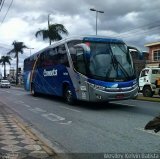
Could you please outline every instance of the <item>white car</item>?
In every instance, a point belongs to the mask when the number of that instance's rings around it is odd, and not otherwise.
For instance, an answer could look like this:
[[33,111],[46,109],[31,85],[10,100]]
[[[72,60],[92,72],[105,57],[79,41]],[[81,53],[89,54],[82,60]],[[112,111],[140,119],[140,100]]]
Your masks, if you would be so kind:
[[7,80],[1,80],[0,85],[1,88],[10,88],[10,86],[11,86],[9,81]]

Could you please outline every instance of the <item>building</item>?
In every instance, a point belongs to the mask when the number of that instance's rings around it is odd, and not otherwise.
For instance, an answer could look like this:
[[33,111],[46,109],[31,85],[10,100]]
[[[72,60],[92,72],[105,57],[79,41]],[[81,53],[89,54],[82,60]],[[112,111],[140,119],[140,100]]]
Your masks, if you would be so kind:
[[14,82],[15,80],[15,75],[16,71],[15,71],[14,67],[11,67],[9,71],[9,73],[7,77],[7,78],[10,82]]
[[149,52],[149,59],[146,64],[146,67],[160,67],[160,42],[153,42],[155,43],[150,43],[145,45],[147,48],[148,46]]

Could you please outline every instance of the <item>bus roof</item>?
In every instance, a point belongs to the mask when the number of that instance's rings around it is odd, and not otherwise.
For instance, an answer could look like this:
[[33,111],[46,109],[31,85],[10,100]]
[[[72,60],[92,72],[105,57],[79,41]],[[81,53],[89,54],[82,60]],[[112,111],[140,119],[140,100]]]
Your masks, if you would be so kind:
[[124,43],[123,40],[109,37],[103,36],[95,36],[88,35],[84,36],[73,36],[65,38],[59,41],[57,41],[51,45],[41,50],[34,54],[29,57],[28,57],[25,59],[31,58],[38,55],[39,54],[45,50],[51,48],[55,47],[66,42],[68,42],[74,40],[81,40],[85,41],[98,42],[102,42],[117,43]]

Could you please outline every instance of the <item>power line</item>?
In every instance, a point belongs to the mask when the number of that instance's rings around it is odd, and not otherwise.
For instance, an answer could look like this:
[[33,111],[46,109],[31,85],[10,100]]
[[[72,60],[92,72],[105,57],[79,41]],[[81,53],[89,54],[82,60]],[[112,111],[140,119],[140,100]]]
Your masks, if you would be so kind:
[[0,8],[0,13],[2,9],[4,4],[5,0],[1,0],[1,4],[2,4]]
[[[139,32],[144,31],[147,29],[149,30],[147,31],[149,31],[160,26],[160,21],[155,21],[154,23],[150,24],[145,24],[147,25],[140,26],[136,28],[130,29],[122,33],[119,33],[118,37],[128,36],[128,35]],[[111,35],[109,36],[116,36],[117,38],[117,34],[113,34]]]
[[[116,34],[110,36],[114,36],[118,38],[127,38],[132,36],[136,37],[134,36],[145,35],[143,34],[148,33],[155,30],[159,30],[160,26],[160,25],[153,27],[148,30],[138,30],[133,32],[121,34],[120,35],[116,35]],[[136,34],[135,35],[135,33],[136,33]]]
[[10,9],[13,2],[13,0],[11,0],[11,2],[5,15],[2,21],[1,20],[1,25],[3,23]]
[[155,22],[143,25],[136,28],[133,28],[128,30],[123,33],[122,34],[132,31],[140,29],[142,29],[145,28],[143,29],[148,28],[153,28],[159,25],[153,25],[157,23],[160,24],[160,21],[155,21]]

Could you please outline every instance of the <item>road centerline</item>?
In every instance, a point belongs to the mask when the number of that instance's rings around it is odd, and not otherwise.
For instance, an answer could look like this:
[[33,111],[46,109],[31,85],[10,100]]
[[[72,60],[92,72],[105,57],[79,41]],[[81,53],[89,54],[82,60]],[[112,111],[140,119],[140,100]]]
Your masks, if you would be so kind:
[[61,107],[68,110],[80,113],[81,111],[74,109],[62,106],[59,107]]

